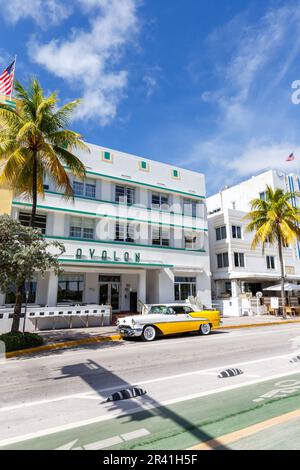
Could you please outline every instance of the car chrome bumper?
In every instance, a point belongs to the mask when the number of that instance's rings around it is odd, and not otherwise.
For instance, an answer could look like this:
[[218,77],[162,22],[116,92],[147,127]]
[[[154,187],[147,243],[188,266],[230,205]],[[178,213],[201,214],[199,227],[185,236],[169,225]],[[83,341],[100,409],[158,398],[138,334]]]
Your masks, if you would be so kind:
[[133,327],[119,325],[117,328],[117,329],[119,333],[122,337],[139,337],[142,335],[143,329],[142,327],[132,328]]

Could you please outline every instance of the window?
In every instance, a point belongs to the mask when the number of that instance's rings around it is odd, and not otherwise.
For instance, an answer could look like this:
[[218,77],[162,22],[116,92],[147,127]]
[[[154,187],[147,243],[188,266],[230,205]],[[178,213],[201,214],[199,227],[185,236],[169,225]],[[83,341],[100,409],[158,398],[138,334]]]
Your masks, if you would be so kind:
[[84,279],[84,275],[70,274],[66,274],[59,277],[58,282],[58,291],[57,302],[63,303],[66,302],[66,303],[71,301],[76,302],[83,302]]
[[135,188],[126,186],[117,185],[115,191],[115,202],[131,205],[135,204]]
[[[40,230],[42,234],[46,234],[47,217],[46,215],[36,214],[34,224],[34,228],[39,229],[41,229]],[[19,220],[22,225],[26,226],[30,226],[30,224],[31,214],[26,212],[20,212],[19,215]]]
[[237,239],[241,239],[242,237],[241,231],[241,227],[239,226],[234,226],[233,224],[232,229],[232,238]]
[[149,165],[147,161],[140,161],[139,164],[139,169],[142,171],[149,171],[150,169]]
[[267,269],[273,269],[274,271],[275,267],[275,257],[273,256],[268,256],[266,257],[267,265]]
[[152,208],[153,208],[161,210],[168,210],[169,208],[169,196],[165,194],[161,193],[152,193]]
[[184,199],[183,205],[184,203],[183,210],[184,215],[195,217],[197,217],[197,211],[198,203],[195,201],[191,199]]
[[95,199],[96,195],[96,186],[95,182],[91,180],[88,180],[84,182],[73,181],[73,187],[74,195],[76,196],[80,196]]
[[191,296],[196,297],[197,293],[197,288],[196,277],[175,277],[175,300],[178,301],[185,301],[189,297]]
[[190,232],[191,233],[186,233],[184,234],[185,246],[186,249],[197,249],[198,243],[198,238],[196,233]]
[[174,315],[179,315],[192,313],[193,311],[190,307],[182,305],[183,306],[175,306],[169,307],[170,313]]
[[[28,289],[28,303],[33,305],[36,301],[37,281],[37,279],[33,279],[31,282],[27,282],[26,285],[26,289]],[[16,300],[16,290],[14,285],[10,286],[8,291],[6,295],[5,302],[7,304],[14,304]],[[26,291],[23,291],[22,296],[22,303],[26,304]]]
[[265,190],[263,193],[262,191],[259,195],[259,198],[264,201],[268,200],[267,199],[267,196]]
[[235,267],[245,267],[245,260],[244,253],[234,253],[234,259]]
[[219,241],[227,238],[227,233],[226,226],[224,226],[216,228],[216,240]]
[[118,241],[129,242],[133,243],[135,240],[135,233],[137,226],[131,223],[121,222],[122,223],[118,222],[116,223],[115,240]]
[[224,288],[225,286],[225,293],[230,295],[231,297],[232,293],[232,285],[230,281],[225,281]]
[[165,246],[169,246],[170,244],[170,232],[169,228],[164,228],[160,226],[152,226],[152,244],[154,245]]
[[111,153],[107,151],[103,151],[105,152],[102,152],[102,160],[106,162],[111,163],[113,162],[113,157]]
[[92,219],[76,217],[71,217],[70,226],[70,237],[75,238],[90,239],[94,239],[94,220]]
[[223,253],[217,254],[217,264],[218,268],[228,268],[229,266],[229,257],[227,252],[225,253]]
[[172,178],[176,179],[180,179],[180,174],[179,170],[175,169],[173,170],[172,171]]

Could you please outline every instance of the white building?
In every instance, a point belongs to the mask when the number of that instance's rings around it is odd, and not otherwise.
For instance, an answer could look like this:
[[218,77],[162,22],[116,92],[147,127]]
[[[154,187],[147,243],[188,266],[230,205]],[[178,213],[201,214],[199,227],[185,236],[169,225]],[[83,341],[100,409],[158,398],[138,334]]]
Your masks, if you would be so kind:
[[[205,199],[205,179],[201,174],[89,144],[90,152],[77,154],[88,168],[86,181],[75,180],[71,175],[75,196],[74,200],[66,200],[57,190],[51,181],[45,181],[46,198],[38,200],[36,224],[40,227],[48,240],[57,240],[63,243],[66,250],[60,261],[65,272],[58,278],[51,271],[43,278],[38,274],[31,284],[29,303],[52,306],[66,303],[111,304],[114,312],[136,312],[138,301],[145,303],[169,302],[184,300],[190,295],[198,295],[204,304],[210,306],[211,300],[208,232]],[[11,215],[28,225],[31,206],[29,201],[14,197],[11,204]],[[14,293],[0,296],[0,305],[8,305],[14,302]]]
[[[250,249],[254,234],[244,233],[247,222],[244,218],[250,208],[250,200],[260,197],[264,199],[267,184],[273,188],[281,188],[287,191],[298,191],[300,187],[297,174],[287,175],[279,171],[270,170],[253,177],[237,185],[223,190],[207,199],[212,280],[212,288],[213,302],[218,304],[222,309],[224,314],[242,315],[243,305],[242,299],[244,293],[252,293],[254,297],[257,292],[261,292],[264,288],[277,283],[280,276],[280,267],[277,248],[266,244],[264,255],[260,246],[255,250]],[[300,281],[300,248],[298,244],[294,246],[284,247],[285,272],[288,280],[293,281]],[[299,205],[299,200],[293,202]]]

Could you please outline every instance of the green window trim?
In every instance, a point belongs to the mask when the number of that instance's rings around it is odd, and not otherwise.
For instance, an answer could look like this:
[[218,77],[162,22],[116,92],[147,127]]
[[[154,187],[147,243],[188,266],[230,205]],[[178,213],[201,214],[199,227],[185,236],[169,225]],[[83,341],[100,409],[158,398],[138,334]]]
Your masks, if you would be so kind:
[[120,242],[112,240],[111,241],[103,240],[87,239],[72,237],[54,236],[46,235],[44,238],[52,240],[62,240],[76,242],[76,241],[80,242],[102,244],[122,246],[146,248],[155,249],[161,249],[175,251],[189,252],[198,253],[206,253],[206,250],[198,249],[192,249],[180,248],[168,246],[154,245],[142,244],[127,242]]
[[[99,218],[105,218],[109,220],[120,220],[127,221],[136,222],[153,225],[166,226],[172,228],[179,228],[185,230],[190,230],[200,232],[208,232],[208,229],[203,228],[191,227],[174,224],[165,224],[161,222],[156,222],[147,220],[130,218],[117,216],[109,216],[106,214],[100,214],[72,209],[67,209],[56,207],[47,206],[43,206],[38,204],[36,209],[49,210],[55,212],[62,212],[74,214],[88,215],[89,216]],[[23,202],[13,201],[11,205],[15,206],[32,207],[32,203],[27,203]]]

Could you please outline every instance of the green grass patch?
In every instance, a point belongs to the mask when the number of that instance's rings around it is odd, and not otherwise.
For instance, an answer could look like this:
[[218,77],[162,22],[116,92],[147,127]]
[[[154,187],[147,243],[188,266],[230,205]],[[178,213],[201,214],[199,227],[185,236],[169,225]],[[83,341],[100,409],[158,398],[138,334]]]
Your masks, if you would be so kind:
[[0,341],[5,342],[6,352],[11,352],[26,349],[37,347],[42,345],[44,342],[43,338],[37,334],[33,333],[27,333],[29,332],[23,333],[20,332],[16,333],[8,333],[0,335]]

